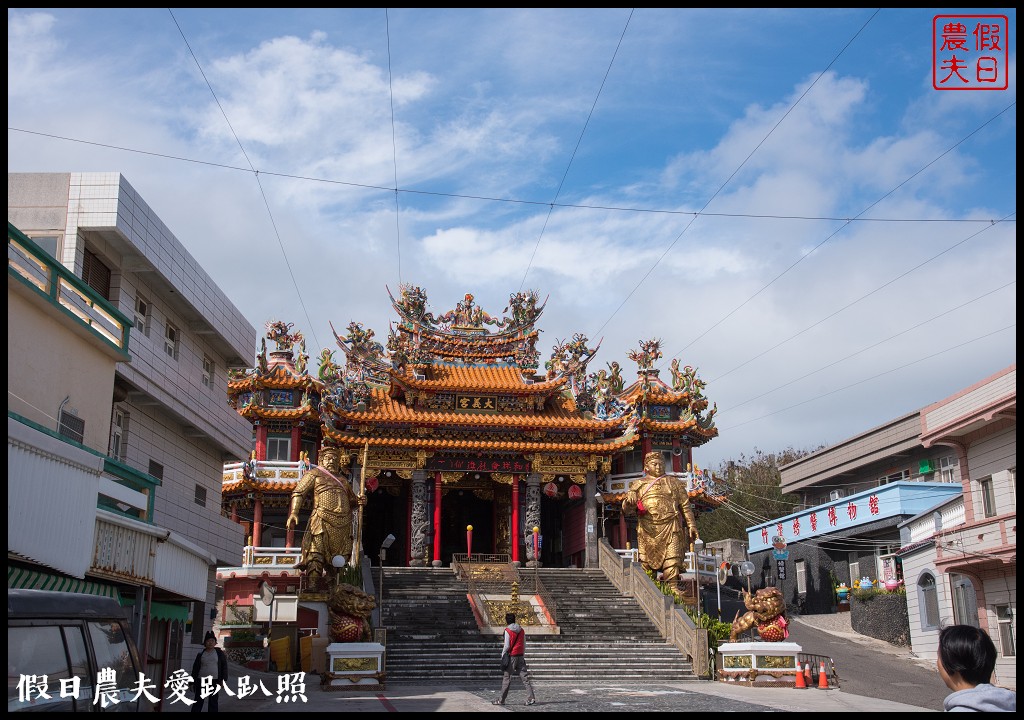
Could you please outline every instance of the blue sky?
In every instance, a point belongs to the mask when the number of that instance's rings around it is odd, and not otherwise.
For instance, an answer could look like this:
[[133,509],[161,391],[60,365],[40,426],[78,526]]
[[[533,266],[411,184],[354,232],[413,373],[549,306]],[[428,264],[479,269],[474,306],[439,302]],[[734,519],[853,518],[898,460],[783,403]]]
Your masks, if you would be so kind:
[[[278,318],[306,334],[312,357],[335,344],[330,330],[358,320],[384,338],[394,317],[386,292],[404,282],[424,286],[436,315],[452,308],[468,291],[490,314],[500,314],[511,293],[531,288],[550,298],[540,325],[542,361],[556,341],[580,332],[603,343],[591,369],[616,361],[633,373],[627,353],[651,337],[662,340],[662,377],[673,357],[698,369],[717,408],[720,437],[695,452],[701,467],[749,453],[833,443],[939,400],[1016,362],[1016,20],[1014,9],[814,10],[550,9],[374,10],[8,9],[8,167],[11,172],[120,171],[258,329]],[[1009,89],[1002,91],[936,91],[932,86],[932,18],[938,13],[1009,16]]]

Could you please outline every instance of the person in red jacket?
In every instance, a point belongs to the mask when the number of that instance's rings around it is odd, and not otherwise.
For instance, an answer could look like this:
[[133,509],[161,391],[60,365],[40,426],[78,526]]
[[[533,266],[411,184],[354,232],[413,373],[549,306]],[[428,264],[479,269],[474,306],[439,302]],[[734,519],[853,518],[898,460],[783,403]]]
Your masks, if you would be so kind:
[[518,674],[528,693],[527,705],[534,705],[536,701],[525,658],[525,631],[516,621],[516,613],[507,613],[505,618],[507,626],[503,633],[504,639],[502,651],[502,661],[503,679],[499,698],[494,700],[491,704],[498,705],[504,705],[509,690],[512,673]]

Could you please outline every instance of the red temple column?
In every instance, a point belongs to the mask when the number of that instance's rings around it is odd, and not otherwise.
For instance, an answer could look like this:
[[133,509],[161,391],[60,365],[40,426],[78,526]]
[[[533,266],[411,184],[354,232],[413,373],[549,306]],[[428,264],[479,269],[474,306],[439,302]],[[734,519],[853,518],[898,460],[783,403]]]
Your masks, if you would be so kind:
[[618,548],[625,548],[628,540],[628,534],[625,515],[620,510],[619,519],[619,541]]
[[441,562],[441,510],[442,488],[442,476],[440,471],[435,471],[434,504],[433,533],[434,531],[433,566],[440,566]]
[[512,507],[511,520],[511,556],[512,562],[516,563],[520,562],[519,549],[519,489],[520,475],[513,475],[511,503]]
[[297,425],[292,428],[291,435],[290,461],[295,462],[299,460],[301,448],[301,427]]
[[642,438],[642,458],[645,459],[648,453],[652,452],[652,441],[651,436],[647,433],[643,433]]
[[673,443],[672,462],[672,471],[677,473],[682,472],[682,455],[680,445],[678,439]]
[[268,431],[266,425],[260,425],[256,427],[256,460],[266,460],[267,444]]
[[231,505],[231,520],[236,523],[238,523],[239,519],[238,515],[237,504],[233,503]]
[[260,498],[256,498],[254,506],[253,545],[257,547],[261,546],[261,538],[262,516],[263,512],[262,501]]

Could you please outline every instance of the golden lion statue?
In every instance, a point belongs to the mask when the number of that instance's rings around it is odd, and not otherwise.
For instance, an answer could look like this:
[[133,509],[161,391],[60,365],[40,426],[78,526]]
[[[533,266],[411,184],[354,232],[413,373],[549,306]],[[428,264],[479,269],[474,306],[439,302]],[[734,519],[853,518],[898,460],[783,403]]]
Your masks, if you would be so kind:
[[785,617],[785,602],[781,591],[774,586],[758,590],[753,595],[745,591],[741,594],[748,612],[741,616],[737,615],[733,622],[729,642],[735,642],[744,632],[756,626],[763,640],[773,642],[784,640],[788,637],[787,621]]
[[329,626],[328,633],[332,642],[370,642],[372,638],[370,623],[370,616],[376,605],[375,598],[352,585],[343,583],[334,588],[328,600],[329,616]]

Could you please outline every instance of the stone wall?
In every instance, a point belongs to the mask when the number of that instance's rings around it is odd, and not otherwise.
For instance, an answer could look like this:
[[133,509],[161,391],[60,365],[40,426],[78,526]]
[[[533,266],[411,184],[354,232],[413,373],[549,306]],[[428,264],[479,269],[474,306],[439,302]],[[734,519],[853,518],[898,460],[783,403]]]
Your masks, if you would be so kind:
[[851,593],[851,628],[858,633],[879,639],[900,647],[910,647],[910,629],[906,598],[905,593],[889,593],[884,592],[858,597],[856,593]]

